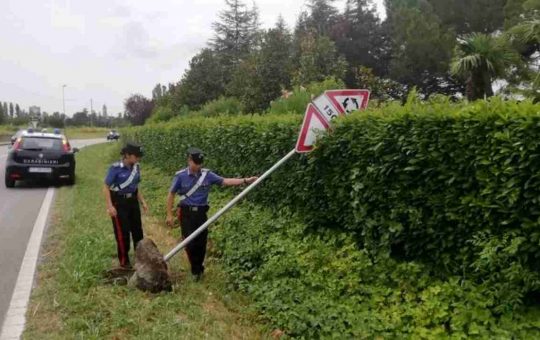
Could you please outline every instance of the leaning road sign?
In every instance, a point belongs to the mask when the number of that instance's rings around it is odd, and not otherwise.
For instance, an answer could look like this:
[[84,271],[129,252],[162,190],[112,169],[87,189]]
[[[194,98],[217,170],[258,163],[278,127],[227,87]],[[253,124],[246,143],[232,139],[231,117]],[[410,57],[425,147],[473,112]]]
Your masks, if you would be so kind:
[[367,107],[370,93],[369,90],[361,89],[351,89],[349,90],[331,90],[325,91],[324,96],[332,103],[334,107],[340,114],[345,115],[350,113],[354,111],[365,109]]
[[331,101],[329,97],[324,94],[323,94],[312,100],[312,102],[318,110],[324,117],[327,121],[328,122],[342,114],[337,110],[335,106]]
[[[253,189],[289,159],[297,153],[308,152],[313,149],[313,145],[319,132],[328,130],[330,127],[330,121],[339,115],[345,115],[353,111],[366,108],[369,97],[369,90],[331,90],[324,93],[324,99],[316,98],[313,104],[308,104],[296,146],[285,156],[276,163],[262,175],[228,203],[196,230],[168,253],[164,256],[164,260],[168,261],[176,254],[201,233],[205,230],[222,215],[231,208]],[[317,105],[321,106],[318,110]]]
[[310,103],[307,107],[303,122],[297,142],[296,147],[296,152],[301,153],[308,152],[312,150],[315,141],[318,133],[327,130],[329,127],[329,123],[325,118],[317,109],[314,105]]
[[354,111],[364,109],[367,107],[370,91],[363,89],[352,89],[350,90],[328,90],[324,93],[316,98],[308,105],[295,149],[299,153],[309,152],[313,149],[313,145],[317,136],[318,132],[327,130],[331,121],[336,117],[349,114]]

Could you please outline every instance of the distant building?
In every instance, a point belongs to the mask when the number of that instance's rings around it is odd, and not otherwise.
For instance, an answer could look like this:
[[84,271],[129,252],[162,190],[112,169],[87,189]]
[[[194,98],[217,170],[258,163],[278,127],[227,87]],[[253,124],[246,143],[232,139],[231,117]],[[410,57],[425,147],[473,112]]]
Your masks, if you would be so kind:
[[36,106],[30,106],[29,109],[29,115],[32,117],[40,117],[41,115],[41,111],[40,107]]

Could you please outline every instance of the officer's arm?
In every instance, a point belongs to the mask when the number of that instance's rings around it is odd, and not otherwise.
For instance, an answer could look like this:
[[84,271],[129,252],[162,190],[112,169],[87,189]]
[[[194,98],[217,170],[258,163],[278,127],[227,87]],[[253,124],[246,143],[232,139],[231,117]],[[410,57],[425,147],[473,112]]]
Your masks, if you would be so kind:
[[250,184],[254,182],[259,177],[251,177],[247,178],[223,178],[222,186],[237,186],[246,184]]
[[107,209],[108,214],[112,217],[113,217],[117,216],[117,212],[112,202],[110,191],[108,186],[106,185],[108,184],[104,184],[103,191],[106,199]]
[[113,207],[112,200],[111,201],[111,196],[109,188],[105,183],[103,187],[103,192],[105,196],[106,200],[107,208]]
[[174,205],[175,193],[173,192],[169,192],[167,198],[167,217],[173,217],[173,210],[172,210]]
[[146,201],[145,201],[143,196],[140,190],[141,189],[137,190],[137,197],[138,201],[142,204],[144,211],[147,212],[148,208]]
[[137,198],[139,202],[144,203],[145,203],[144,197],[143,196],[140,190],[141,189],[137,190]]

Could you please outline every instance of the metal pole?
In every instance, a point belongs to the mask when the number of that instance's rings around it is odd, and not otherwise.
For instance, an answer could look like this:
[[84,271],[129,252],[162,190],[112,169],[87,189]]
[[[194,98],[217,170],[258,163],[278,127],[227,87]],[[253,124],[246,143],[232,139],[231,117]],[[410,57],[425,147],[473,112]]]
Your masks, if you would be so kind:
[[93,111],[93,100],[91,97],[90,102],[90,123],[92,127],[93,125],[93,115],[92,117]]
[[211,224],[215,221],[228,210],[233,206],[249,192],[279,167],[295,154],[295,148],[284,157],[276,163],[268,170],[254,182],[246,188],[226,205],[222,208],[202,225],[190,235],[168,253],[164,258],[165,261],[167,261],[171,258],[188,244],[192,240],[205,230]]
[[64,84],[62,87],[63,101],[63,113],[65,117],[65,93],[64,93],[65,91],[64,90],[67,85]]
[[63,102],[63,106],[64,124],[64,134],[66,134],[67,124],[67,119],[65,111],[65,87],[68,86],[64,84],[62,87]]

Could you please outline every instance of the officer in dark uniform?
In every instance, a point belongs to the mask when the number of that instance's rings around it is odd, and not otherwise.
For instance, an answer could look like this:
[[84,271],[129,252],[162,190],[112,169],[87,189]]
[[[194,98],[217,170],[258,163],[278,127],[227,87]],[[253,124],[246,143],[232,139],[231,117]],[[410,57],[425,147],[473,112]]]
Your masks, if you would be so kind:
[[[203,169],[202,165],[204,161],[204,154],[199,148],[189,148],[187,154],[188,167],[177,172],[174,177],[169,192],[167,200],[167,223],[170,227],[174,225],[173,208],[176,193],[180,196],[180,201],[176,210],[177,216],[182,229],[182,237],[186,238],[203,224],[207,221],[208,201],[208,196],[211,185],[228,186],[236,186],[249,184],[255,181],[259,177],[239,178],[224,178],[207,169]],[[208,233],[206,229],[194,239],[186,246],[186,250],[191,266],[191,271],[197,281],[200,279],[204,271],[204,262]]]
[[131,143],[127,143],[121,150],[122,159],[118,162],[114,163],[109,169],[105,181],[104,190],[107,206],[107,212],[111,216],[117,245],[118,258],[121,267],[126,268],[131,268],[128,252],[130,248],[130,237],[133,241],[133,247],[135,250],[139,241],[143,239],[143,233],[139,203],[141,204],[145,212],[149,209],[141,193],[138,189],[138,185],[141,179],[140,175],[139,162],[143,155],[143,151],[141,146]]

